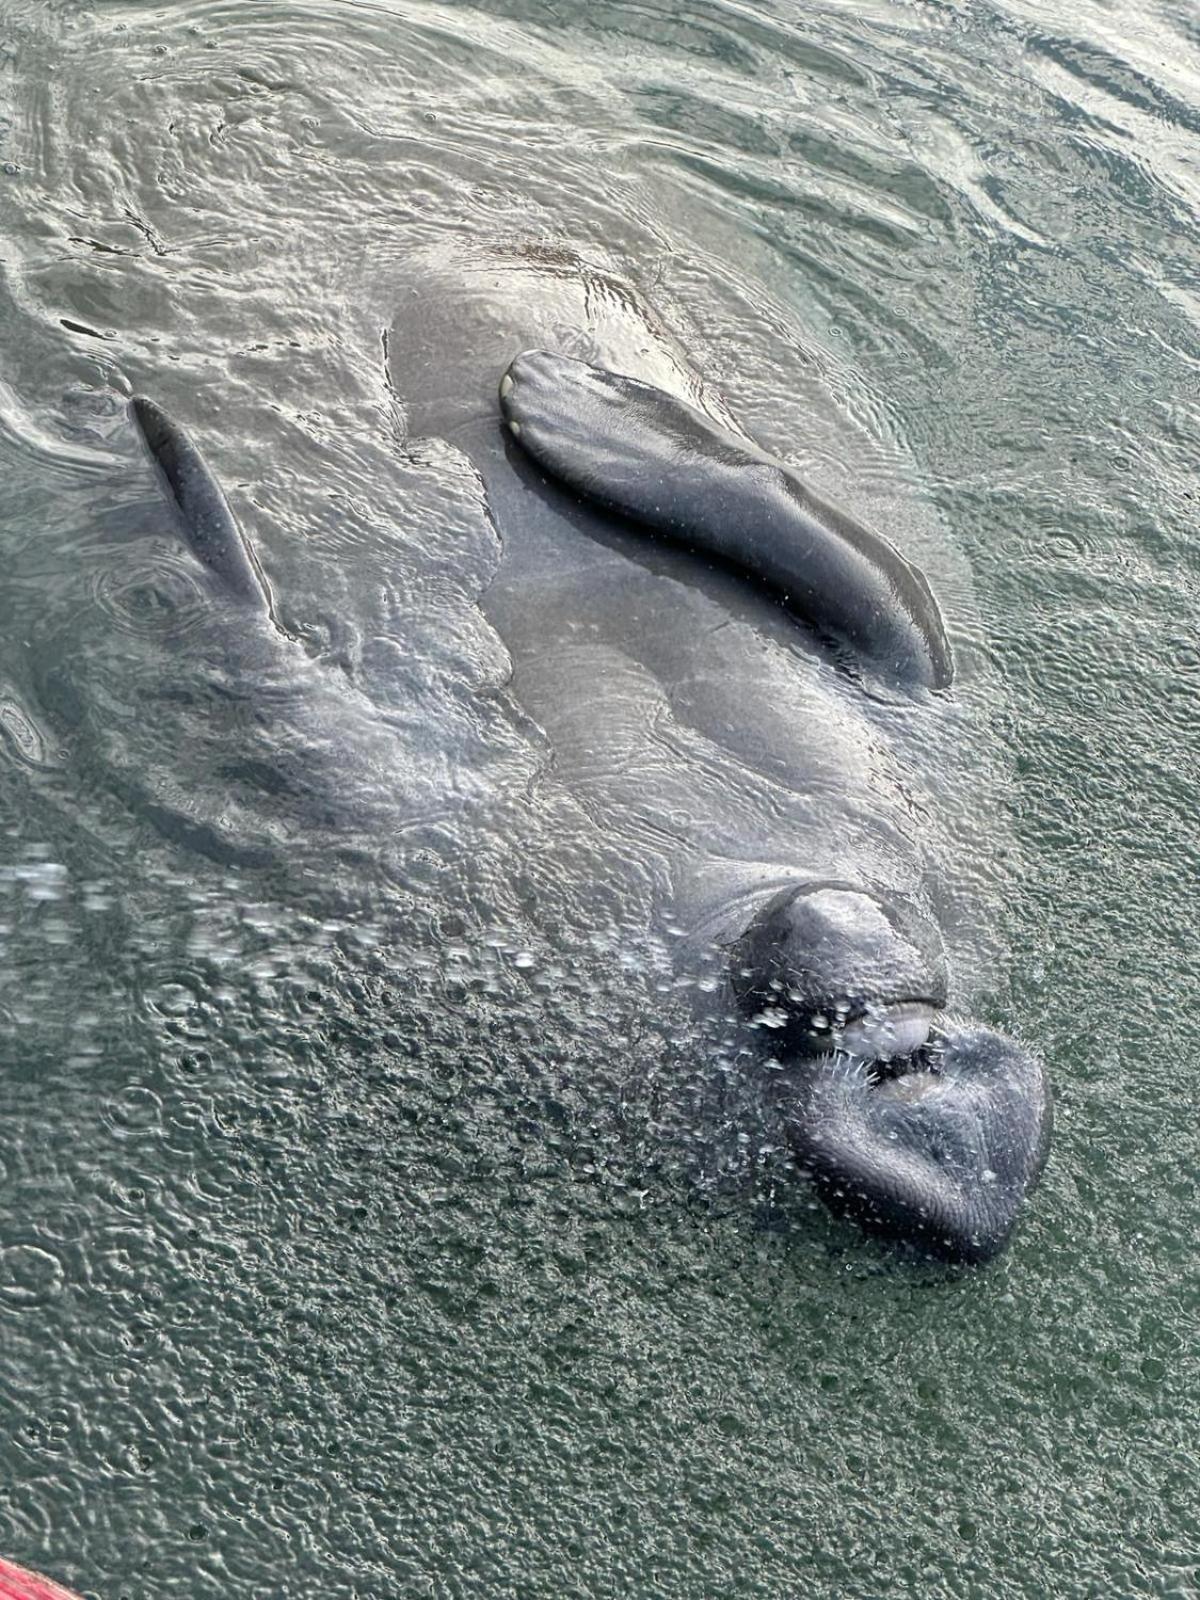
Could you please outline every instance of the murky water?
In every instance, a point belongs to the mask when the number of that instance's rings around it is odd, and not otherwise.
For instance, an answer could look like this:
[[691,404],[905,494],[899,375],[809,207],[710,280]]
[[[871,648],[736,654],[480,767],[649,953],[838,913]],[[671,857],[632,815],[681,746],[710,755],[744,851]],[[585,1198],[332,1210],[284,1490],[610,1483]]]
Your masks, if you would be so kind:
[[[1200,621],[1196,530],[1200,349],[1200,30],[1187,6],[701,5],[0,4],[0,1127],[0,1549],[106,1600],[124,1596],[1096,1596],[1198,1593],[1195,1034]],[[677,378],[919,559],[942,597],[961,669],[957,703],[936,725],[886,706],[860,740],[845,682],[820,781],[859,763],[832,852],[904,854],[906,823],[882,831],[876,796],[911,799],[963,1002],[1043,1051],[1058,1095],[1055,1150],[1009,1254],[986,1272],[956,1274],[908,1263],[827,1216],[788,1168],[677,956],[727,876],[735,896],[773,879],[787,832],[806,821],[786,766],[807,707],[808,648],[713,576],[688,598],[731,687],[725,742],[688,721],[683,672],[623,641],[619,673],[537,656],[538,623],[464,451],[481,399],[453,364],[477,337],[492,381],[523,339],[472,317],[498,299],[537,340],[571,347],[633,306]],[[268,652],[213,616],[123,409],[130,389],[154,394],[201,440],[261,558],[287,640]],[[577,595],[619,568],[638,606],[659,603],[653,554],[580,545]],[[779,765],[764,774],[738,742],[739,706]]]

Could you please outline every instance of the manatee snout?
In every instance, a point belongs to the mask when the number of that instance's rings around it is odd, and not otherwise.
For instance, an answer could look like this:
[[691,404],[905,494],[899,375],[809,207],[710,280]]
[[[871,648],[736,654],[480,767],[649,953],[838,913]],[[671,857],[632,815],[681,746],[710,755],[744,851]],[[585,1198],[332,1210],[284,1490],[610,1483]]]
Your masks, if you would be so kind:
[[1041,1062],[1023,1046],[998,1032],[946,1017],[947,971],[941,936],[932,921],[903,897],[875,894],[840,882],[790,887],[767,902],[732,949],[730,980],[747,1020],[765,1030],[782,1073],[775,1079],[792,1152],[830,1207],[875,1232],[908,1240],[946,1260],[979,1264],[1002,1249],[1044,1164],[1052,1119],[1049,1094]]
[[914,1242],[928,1254],[953,1262],[978,1265],[1000,1253],[1011,1235],[1024,1199],[1036,1184],[1045,1162],[1052,1122],[1051,1102],[1041,1061],[1017,1041],[976,1025],[946,1022],[932,1043],[884,1075],[874,1071],[869,1061],[841,1052],[796,1079],[785,1113],[790,1143],[798,1164],[811,1174],[823,1199],[836,1213],[849,1215],[871,1232]]

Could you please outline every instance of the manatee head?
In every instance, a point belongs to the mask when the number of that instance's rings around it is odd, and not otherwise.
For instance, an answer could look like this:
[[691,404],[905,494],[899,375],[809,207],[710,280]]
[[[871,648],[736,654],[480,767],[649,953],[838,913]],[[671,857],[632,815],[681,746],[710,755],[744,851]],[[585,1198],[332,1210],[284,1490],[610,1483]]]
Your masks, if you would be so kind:
[[875,1232],[905,1239],[949,1261],[983,1262],[1002,1249],[1046,1159],[1052,1108],[1041,1062],[1019,1043],[993,1030],[947,1016],[947,970],[938,928],[905,897],[873,893],[842,883],[817,883],[786,889],[763,906],[732,950],[731,981],[743,1014],[769,1032],[789,1139],[799,1164],[811,1174],[827,1204]]
[[898,896],[874,894],[842,882],[821,882],[790,887],[777,894],[761,909],[732,950],[731,979],[741,1009],[748,1016],[780,1031],[779,1047],[790,1053],[815,1053],[841,1048],[882,1057],[904,1054],[926,1039],[934,1015],[945,1007],[947,995],[946,961],[939,930],[912,903]]

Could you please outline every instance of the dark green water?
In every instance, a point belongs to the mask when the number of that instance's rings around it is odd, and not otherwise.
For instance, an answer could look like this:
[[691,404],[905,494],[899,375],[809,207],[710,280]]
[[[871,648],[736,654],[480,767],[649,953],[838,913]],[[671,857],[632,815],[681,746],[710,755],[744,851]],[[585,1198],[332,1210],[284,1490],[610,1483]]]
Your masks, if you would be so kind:
[[[0,4],[0,1550],[97,1596],[285,1596],[1194,1596],[1200,1591],[1195,1167],[1200,626],[1196,440],[1200,421],[1200,28],[1186,5],[344,4]],[[647,299],[737,419],[935,572],[963,668],[961,859],[979,925],[953,952],[977,1008],[1043,1051],[1058,1097],[1052,1161],[1007,1257],[974,1275],[912,1265],[829,1219],[746,1125],[724,1120],[646,888],[609,907],[605,830],[535,804],[532,746],[496,708],[509,663],[478,609],[496,549],[477,500],[443,451],[405,447],[381,344],[415,276],[446,245],[482,240],[586,260]],[[132,386],[188,417],[257,543],[288,627],[390,710],[419,851],[333,872],[319,838],[282,822],[262,865],[228,735],[270,733],[288,686],[267,684],[268,716],[228,686],[216,734],[187,663],[206,616],[118,401]],[[223,858],[157,815],[232,842]]]

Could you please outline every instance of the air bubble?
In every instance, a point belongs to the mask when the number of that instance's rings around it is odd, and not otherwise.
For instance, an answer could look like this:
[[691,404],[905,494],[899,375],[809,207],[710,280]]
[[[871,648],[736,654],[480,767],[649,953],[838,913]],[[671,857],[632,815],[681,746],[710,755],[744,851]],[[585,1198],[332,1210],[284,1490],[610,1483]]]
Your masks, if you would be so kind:
[[16,1244],[0,1252],[0,1305],[15,1309],[41,1305],[54,1298],[62,1291],[65,1279],[64,1269],[55,1255],[33,1244]]

